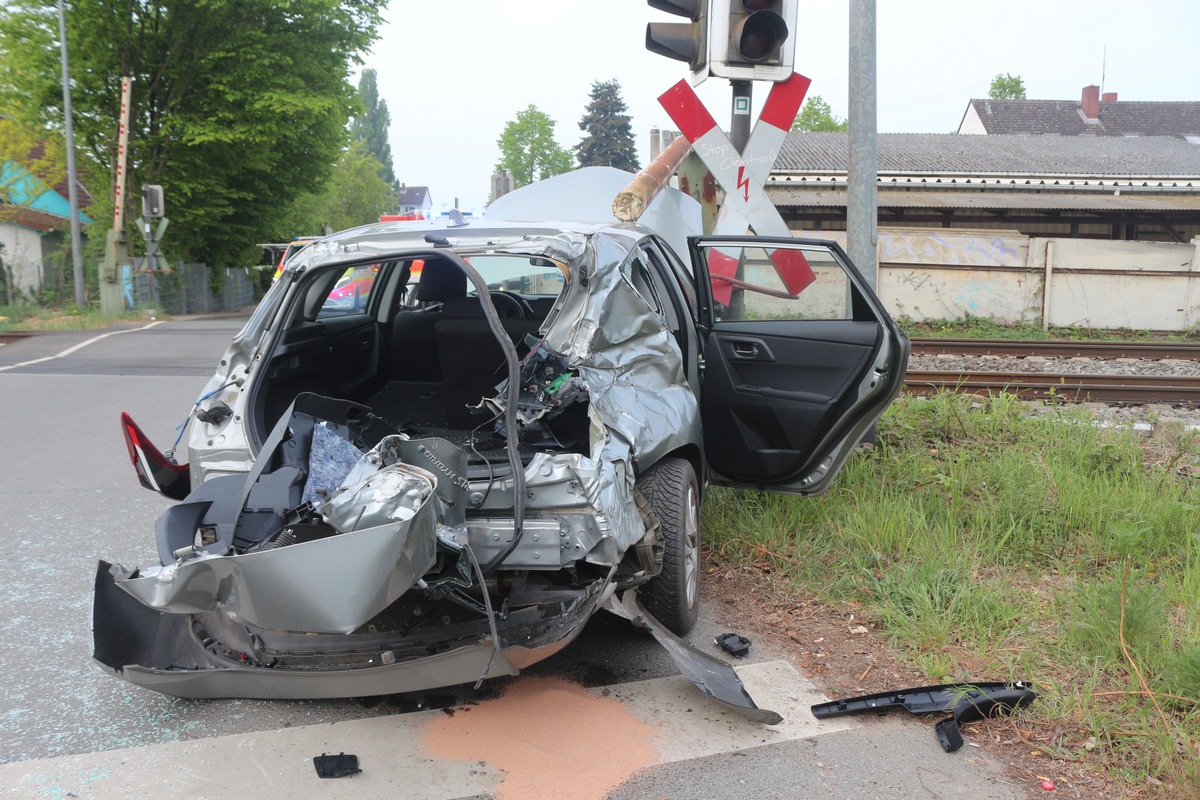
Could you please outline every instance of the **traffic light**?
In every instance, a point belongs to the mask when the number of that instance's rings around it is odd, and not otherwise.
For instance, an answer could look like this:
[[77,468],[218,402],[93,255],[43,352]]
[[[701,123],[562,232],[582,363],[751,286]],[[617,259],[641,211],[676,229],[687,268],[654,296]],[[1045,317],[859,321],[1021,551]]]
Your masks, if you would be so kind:
[[142,197],[142,216],[147,219],[164,217],[163,192],[162,185],[143,184],[141,189]]
[[708,52],[708,8],[711,0],[648,0],[648,4],[653,8],[690,19],[691,23],[648,23],[646,31],[646,48],[650,51],[673,59],[687,62],[692,72],[692,84],[697,85],[709,75],[707,64]]
[[712,75],[731,79],[783,81],[792,75],[796,40],[797,0],[711,0],[708,68]]

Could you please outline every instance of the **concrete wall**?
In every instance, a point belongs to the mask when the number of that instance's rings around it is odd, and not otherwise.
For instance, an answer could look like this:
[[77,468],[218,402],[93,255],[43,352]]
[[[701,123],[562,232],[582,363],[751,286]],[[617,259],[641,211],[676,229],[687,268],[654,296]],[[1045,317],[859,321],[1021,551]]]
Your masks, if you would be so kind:
[[1200,322],[1200,264],[1197,259],[1198,239],[1186,244],[1065,239],[1031,239],[1029,266],[1037,271],[1044,287],[1048,268],[1049,290],[1044,302],[1045,319],[1051,325],[1186,331]]
[[[43,250],[41,234],[37,230],[14,224],[0,223],[0,242],[3,246],[0,257],[3,262],[6,274],[12,276],[14,295],[19,294],[28,299],[35,298],[42,286],[42,272]],[[0,291],[0,303],[7,300]]]
[[[879,274],[877,292],[893,314],[918,320],[959,319],[969,315],[993,319],[1000,324],[1039,323],[1065,327],[1125,328],[1182,331],[1200,324],[1200,238],[1186,244],[1105,240],[1027,237],[1013,231],[977,230],[880,229],[878,239]],[[845,232],[793,231],[797,237],[831,239],[845,245]]]

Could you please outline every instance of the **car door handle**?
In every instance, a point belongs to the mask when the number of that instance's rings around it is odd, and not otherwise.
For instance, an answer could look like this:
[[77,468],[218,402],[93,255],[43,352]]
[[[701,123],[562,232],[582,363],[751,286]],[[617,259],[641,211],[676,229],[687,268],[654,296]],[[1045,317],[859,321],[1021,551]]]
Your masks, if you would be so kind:
[[733,342],[733,350],[735,355],[742,358],[752,358],[757,357],[759,350],[757,343],[747,342]]
[[736,340],[728,340],[731,356],[737,360],[770,361],[774,361],[774,357],[766,343],[758,339],[738,339]]

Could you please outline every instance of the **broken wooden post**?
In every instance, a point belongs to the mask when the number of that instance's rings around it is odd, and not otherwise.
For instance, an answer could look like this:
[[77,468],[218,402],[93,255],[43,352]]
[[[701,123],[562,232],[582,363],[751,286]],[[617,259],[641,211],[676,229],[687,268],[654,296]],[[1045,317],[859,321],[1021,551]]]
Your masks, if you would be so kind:
[[657,194],[667,183],[691,148],[690,144],[685,137],[679,136],[651,163],[636,176],[627,187],[617,194],[612,205],[612,210],[615,217],[622,222],[635,222],[643,213]]

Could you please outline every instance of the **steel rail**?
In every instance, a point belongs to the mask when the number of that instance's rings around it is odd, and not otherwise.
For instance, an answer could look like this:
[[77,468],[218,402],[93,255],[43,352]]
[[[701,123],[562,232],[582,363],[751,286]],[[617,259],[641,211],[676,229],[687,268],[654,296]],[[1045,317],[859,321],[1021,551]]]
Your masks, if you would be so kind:
[[904,389],[909,394],[926,395],[944,391],[985,395],[1007,393],[1026,399],[1052,399],[1067,402],[1127,403],[1132,404],[1157,403],[1189,405],[1200,405],[1200,377],[1168,376],[1098,375],[996,372],[911,371],[906,374]]
[[1200,343],[1085,341],[1055,340],[955,339],[913,338],[912,343],[912,354],[933,355],[944,354],[966,356],[993,355],[1009,357],[1024,357],[1037,356],[1048,357],[1133,358],[1151,360],[1171,359],[1200,360]]

